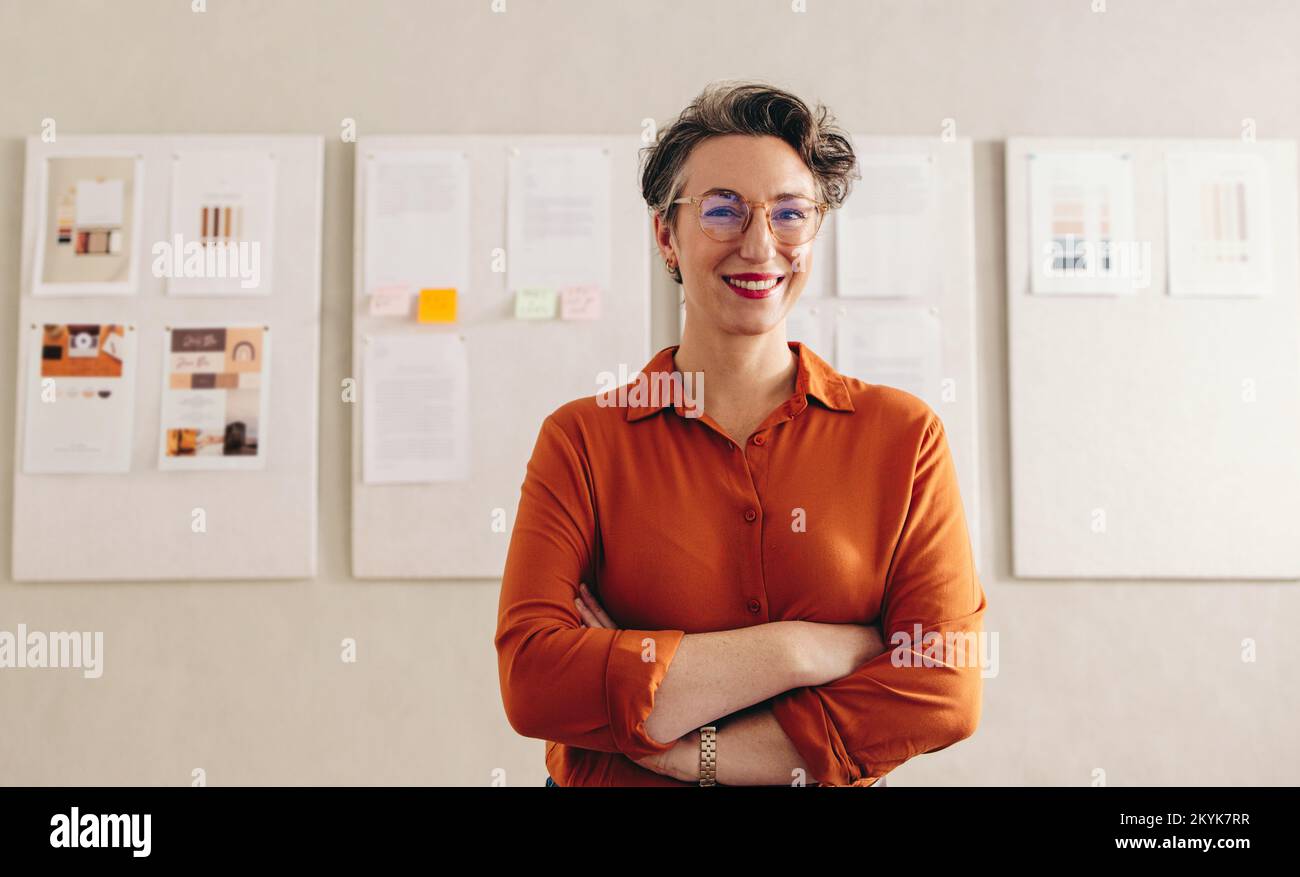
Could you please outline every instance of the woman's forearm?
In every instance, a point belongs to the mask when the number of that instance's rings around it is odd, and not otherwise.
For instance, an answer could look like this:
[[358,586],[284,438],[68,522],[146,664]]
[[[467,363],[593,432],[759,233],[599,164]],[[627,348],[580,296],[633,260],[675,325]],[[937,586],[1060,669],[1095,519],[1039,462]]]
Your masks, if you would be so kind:
[[656,693],[652,710],[646,721],[646,733],[657,742],[672,742],[692,730],[796,687],[820,685],[841,678],[886,649],[879,629],[872,625],[815,623],[795,620],[773,622],[745,628],[684,636]]
[[[658,687],[644,729],[651,740],[667,744],[700,727],[794,688],[820,685],[843,677],[884,649],[881,633],[873,624],[833,623],[784,620],[735,629],[683,635]],[[574,602],[584,626],[616,630],[617,625],[582,582]]]
[[847,675],[887,649],[876,625],[836,624],[808,621],[773,621],[751,627],[684,635],[655,695],[654,706],[646,720],[646,733],[657,742],[668,743],[699,727],[800,686],[821,685]]
[[742,712],[722,722],[717,729],[715,776],[720,785],[793,785],[797,779],[802,784],[814,782],[807,774],[808,767],[776,718],[769,705],[765,704]]
[[686,635],[681,641],[655,695],[653,708],[645,724],[646,733],[653,739],[662,742],[673,741],[692,730],[801,685],[809,684],[804,655],[799,646],[798,622],[772,622],[739,629]]

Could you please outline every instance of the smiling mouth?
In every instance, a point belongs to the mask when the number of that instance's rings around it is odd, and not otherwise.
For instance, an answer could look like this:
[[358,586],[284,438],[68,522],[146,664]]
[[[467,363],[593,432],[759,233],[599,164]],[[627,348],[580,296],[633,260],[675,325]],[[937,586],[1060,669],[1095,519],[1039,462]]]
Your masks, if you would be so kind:
[[738,280],[724,275],[723,280],[732,291],[738,295],[750,299],[760,299],[770,297],[778,293],[782,289],[786,276],[782,275],[764,280]]

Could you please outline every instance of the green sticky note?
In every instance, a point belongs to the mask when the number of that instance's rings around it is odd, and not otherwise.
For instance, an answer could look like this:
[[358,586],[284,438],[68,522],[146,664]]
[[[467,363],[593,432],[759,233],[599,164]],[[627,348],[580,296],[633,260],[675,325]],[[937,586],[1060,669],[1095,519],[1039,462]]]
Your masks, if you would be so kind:
[[529,288],[517,290],[515,304],[515,318],[520,319],[555,319],[557,312],[558,295],[556,289],[546,288]]

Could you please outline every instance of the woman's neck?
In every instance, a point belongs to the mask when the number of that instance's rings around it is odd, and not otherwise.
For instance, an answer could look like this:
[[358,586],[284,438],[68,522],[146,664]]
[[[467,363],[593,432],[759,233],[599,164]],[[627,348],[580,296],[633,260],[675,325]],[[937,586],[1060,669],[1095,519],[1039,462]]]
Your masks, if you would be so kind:
[[711,407],[718,411],[737,411],[752,406],[771,406],[773,400],[783,400],[793,394],[797,370],[797,360],[787,343],[783,324],[763,335],[739,335],[693,330],[689,319],[684,329],[681,343],[673,356],[677,371],[704,373],[705,379],[702,384],[705,410]]

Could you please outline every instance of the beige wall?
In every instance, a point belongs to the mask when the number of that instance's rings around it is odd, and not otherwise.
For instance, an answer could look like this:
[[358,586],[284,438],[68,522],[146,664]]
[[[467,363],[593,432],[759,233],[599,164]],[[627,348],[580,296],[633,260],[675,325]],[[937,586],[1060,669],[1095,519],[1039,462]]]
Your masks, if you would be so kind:
[[[807,13],[793,13],[788,0],[509,0],[507,14],[491,14],[489,0],[208,0],[209,11],[195,15],[184,0],[0,0],[0,340],[0,459],[12,460],[22,141],[51,116],[62,133],[314,133],[326,136],[321,414],[321,573],[315,581],[272,582],[19,585],[9,581],[12,474],[0,468],[0,629],[103,630],[105,674],[92,682],[75,671],[0,671],[0,784],[189,784],[192,769],[205,768],[210,784],[484,784],[502,767],[513,785],[543,782],[542,743],[515,737],[501,710],[492,638],[498,588],[491,582],[358,582],[349,578],[349,413],[335,389],[349,370],[353,148],[337,138],[341,119],[355,117],[361,133],[637,133],[642,118],[668,119],[711,78],[760,76],[827,103],[855,133],[934,134],[947,116],[976,144],[981,433],[988,628],[1001,634],[1001,674],[986,683],[983,719],[976,737],[897,769],[890,784],[1086,784],[1103,767],[1109,784],[1300,784],[1297,583],[1145,583],[1015,582],[1010,575],[1002,139],[1014,135],[1233,137],[1251,116],[1262,138],[1300,138],[1300,5],[1288,0],[1110,0],[1099,15],[1086,0],[967,0],[892,2],[807,1]],[[655,349],[676,341],[675,287],[656,286]],[[359,663],[340,663],[341,638],[359,640]],[[1258,662],[1242,663],[1239,643],[1248,636],[1258,642]]]

